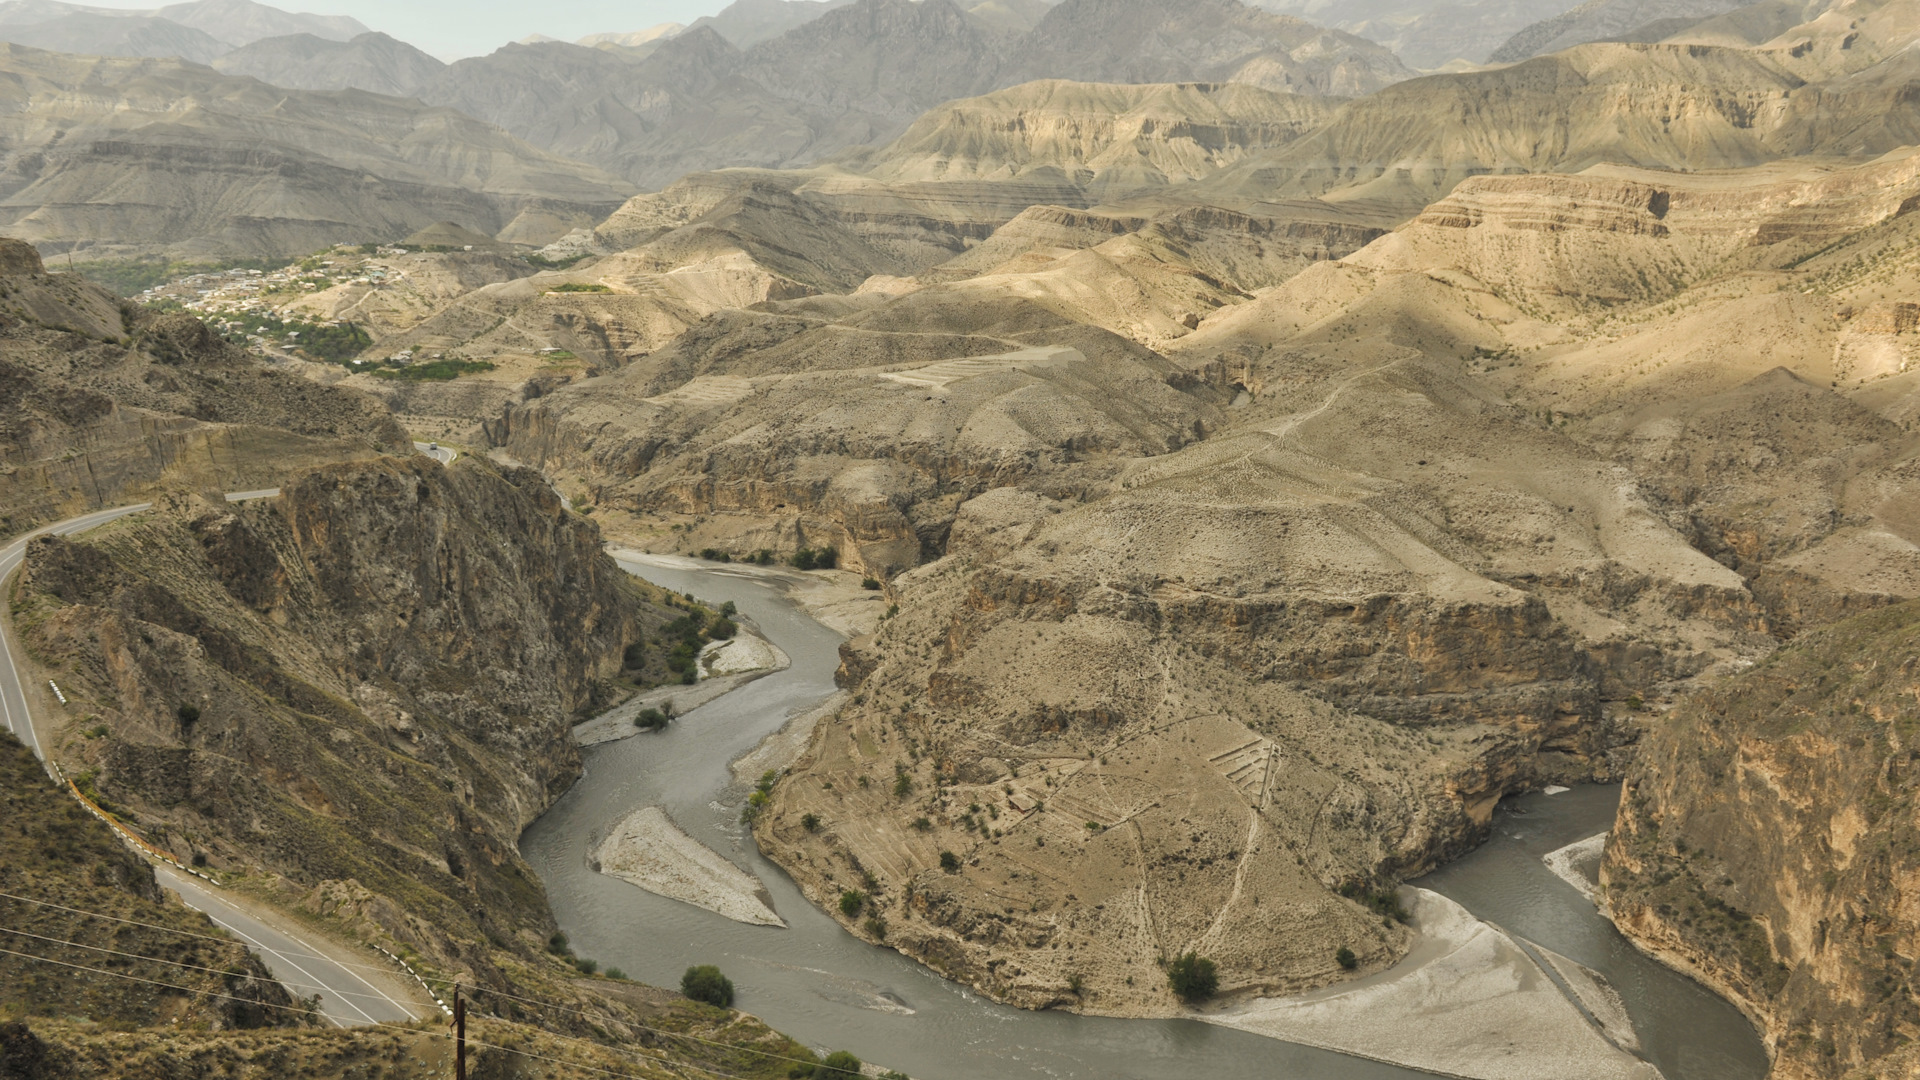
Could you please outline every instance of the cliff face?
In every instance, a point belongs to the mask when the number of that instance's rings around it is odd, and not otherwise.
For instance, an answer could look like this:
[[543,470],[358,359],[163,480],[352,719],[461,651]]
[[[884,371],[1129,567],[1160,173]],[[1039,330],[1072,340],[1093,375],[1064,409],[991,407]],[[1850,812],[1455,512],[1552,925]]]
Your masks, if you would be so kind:
[[1912,979],[1920,945],[1920,771],[1914,767],[1920,721],[1914,702],[1920,687],[1920,606],[1909,602],[1810,631],[1756,667],[1688,699],[1656,722],[1629,777],[1601,873],[1613,915],[1623,931],[1740,1002],[1761,1023],[1776,1054],[1777,1077],[1908,1076],[1917,1065],[1911,1042],[1920,1031],[1920,996]]
[[181,856],[200,855],[217,870],[276,874],[283,897],[454,963],[485,969],[488,945],[552,927],[539,883],[517,856],[517,834],[573,779],[579,764],[568,726],[607,697],[649,605],[601,549],[597,529],[564,509],[539,476],[466,459],[450,470],[425,459],[385,459],[316,469],[288,483],[281,498],[234,505],[181,497],[76,540],[45,538],[31,545],[16,599],[20,629],[34,657],[55,670],[89,737],[67,732],[55,753],[72,772],[91,770],[101,793],[135,810],[151,836]]
[[213,491],[269,487],[291,470],[323,461],[364,457],[407,446],[407,436],[380,402],[354,390],[319,386],[296,376],[266,369],[187,315],[152,316],[72,274],[47,274],[33,247],[0,237],[0,533],[138,498],[166,484]]

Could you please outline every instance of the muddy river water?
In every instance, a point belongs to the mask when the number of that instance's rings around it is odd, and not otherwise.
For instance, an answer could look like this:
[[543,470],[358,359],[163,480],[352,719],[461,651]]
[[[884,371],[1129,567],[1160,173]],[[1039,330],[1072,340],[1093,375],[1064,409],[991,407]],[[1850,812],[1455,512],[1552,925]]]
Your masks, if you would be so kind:
[[[714,603],[732,600],[793,663],[687,714],[665,730],[586,748],[583,778],[522,836],[521,848],[546,885],[554,912],[577,952],[656,986],[676,986],[681,972],[695,962],[718,964],[739,988],[736,1005],[810,1045],[845,1050],[924,1080],[981,1080],[1034,1077],[1115,1080],[1179,1077],[1389,1080],[1430,1075],[1191,1020],[1114,1019],[1001,1007],[937,976],[897,952],[860,942],[807,902],[782,870],[759,854],[737,819],[747,790],[734,782],[728,766],[787,720],[832,693],[840,636],[807,616],[766,579],[735,570],[626,564],[630,572]],[[1746,1080],[1763,1076],[1767,1062],[1756,1033],[1734,1007],[1635,951],[1574,887],[1548,871],[1540,856],[1608,828],[1619,789],[1596,786],[1507,800],[1497,812],[1492,838],[1480,849],[1420,881],[1486,919],[1599,971],[1621,992],[1646,1054],[1668,1080]],[[645,806],[660,806],[687,832],[762,880],[787,928],[746,925],[592,871],[588,854],[616,821]]]

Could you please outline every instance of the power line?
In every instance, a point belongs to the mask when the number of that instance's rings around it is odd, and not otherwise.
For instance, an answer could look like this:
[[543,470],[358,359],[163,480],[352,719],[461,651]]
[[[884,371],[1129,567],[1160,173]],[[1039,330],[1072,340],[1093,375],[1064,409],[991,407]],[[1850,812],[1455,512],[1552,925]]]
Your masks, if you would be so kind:
[[[256,974],[218,969],[136,953],[128,952],[40,935],[9,927],[0,927],[0,931],[59,945],[63,945],[214,974],[250,979],[260,978]],[[326,986],[292,982],[278,978],[268,971],[266,978],[292,988],[312,990],[336,995],[386,1000],[382,995],[342,991]],[[245,948],[239,942],[231,942],[236,947]]]
[[[818,1065],[818,1062],[777,1054],[748,1047],[656,1028],[637,1022],[619,1020],[623,1025],[661,1036],[680,1039],[725,1050],[737,1051],[795,1064]],[[590,1020],[603,1021],[610,1017],[511,994],[487,986],[467,986],[470,991],[486,993],[551,1010],[580,1016]],[[451,984],[450,980],[430,980]]]
[[[631,1055],[641,1060],[677,1069],[692,1069],[729,1080],[743,1080],[738,1076],[709,1067],[688,1062],[677,1062],[661,1057],[654,1057],[636,1049],[613,1046],[588,1038],[555,1031],[545,1027],[539,1029],[552,1037],[583,1043],[616,1053]],[[763,1053],[749,1048],[720,1043],[713,1044],[730,1049],[744,1050],[754,1053]],[[662,1034],[672,1034],[638,1024],[626,1024],[641,1030]],[[800,1062],[800,1059],[781,1058],[779,1060]],[[496,1019],[509,1020],[494,1013]],[[469,990],[482,989],[475,987],[464,987]],[[559,1009],[561,1011],[578,1012],[574,1010]],[[557,1005],[550,1008],[560,1009]]]
[[[481,992],[545,1009],[577,1016],[598,1022],[612,1019],[628,1027],[664,1037],[678,1039],[719,1049],[746,1053],[792,1064],[818,1064],[808,1060],[652,1027],[641,1023],[619,1019],[606,1013],[595,1013],[512,994],[486,986],[465,984],[451,979],[421,976],[422,981],[447,986],[464,986],[468,991]],[[11,899],[81,915],[149,928],[229,945],[244,945],[233,938],[201,934],[150,923],[78,909],[0,891],[0,898]],[[392,974],[391,968],[373,965],[354,964],[327,957],[275,949],[277,955],[323,960],[341,965]],[[548,1032],[562,1038],[580,1038],[553,1032]],[[302,988],[331,990],[325,987],[309,987],[302,984]],[[605,1044],[582,1039],[587,1042],[606,1048]]]
[[[246,947],[246,943],[232,937],[202,934],[167,926],[79,909],[26,897],[0,892],[0,898],[10,899],[72,913],[229,945]],[[392,967],[351,962],[315,954],[295,952],[281,949],[274,949],[275,954],[286,957],[321,960],[346,968],[357,968],[389,975],[394,975]]]
[[[297,1006],[287,1006],[182,986],[113,971],[0,948],[0,955],[9,955],[21,958],[205,997],[228,1000],[268,1008],[275,1008],[310,1015],[310,1010]],[[609,1070],[536,1053],[521,1049],[468,1038],[469,1045],[492,1049],[595,1073],[632,1080],[647,1080],[639,1074]],[[730,1080],[741,1080],[733,1075],[689,1063],[672,1062],[661,1059],[644,1059],[671,1068],[691,1068]],[[540,1029],[544,1034],[585,1042],[607,1051],[618,1053],[619,1049],[595,1042]],[[453,1040],[454,1034],[428,1029],[415,1029],[420,1035]]]
[[312,1011],[302,1006],[288,1006],[151,980],[106,969],[71,963],[41,956],[0,948],[0,954],[8,955],[102,975],[108,976],[179,991],[189,994],[234,1001],[266,1008],[275,1008],[310,1015]]

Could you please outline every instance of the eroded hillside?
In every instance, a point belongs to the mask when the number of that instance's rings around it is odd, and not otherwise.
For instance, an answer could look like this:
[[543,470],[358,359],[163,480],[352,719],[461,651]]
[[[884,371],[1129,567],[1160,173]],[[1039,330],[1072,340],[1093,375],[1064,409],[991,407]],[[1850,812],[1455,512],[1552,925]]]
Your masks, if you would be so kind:
[[[1853,58],[1802,49],[1596,44],[1499,71],[1410,82],[1334,110],[1321,129],[1228,159],[1171,156],[1127,127],[1032,123],[986,138],[989,97],[936,112],[852,177],[761,173],[753,212],[716,176],[632,202],[597,233],[615,253],[575,274],[645,257],[658,274],[702,234],[767,267],[782,235],[846,258],[795,295],[713,314],[612,372],[529,397],[486,428],[497,446],[556,475],[630,541],[676,550],[835,547],[846,565],[883,579],[899,614],[843,651],[842,683],[854,694],[758,818],[759,841],[825,907],[848,889],[868,894],[848,925],[1005,1001],[1126,1013],[1176,1010],[1156,965],[1193,949],[1217,959],[1228,992],[1280,992],[1342,978],[1327,942],[1345,943],[1369,971],[1399,956],[1405,934],[1369,904],[1379,889],[1476,844],[1499,796],[1556,781],[1620,777],[1649,718],[1641,708],[1770,653],[1780,641],[1846,613],[1920,595],[1909,519],[1913,164],[1892,117],[1841,160],[1796,157],[1867,130],[1866,80],[1897,80],[1899,21],[1883,12]],[[1097,177],[1100,160],[1199,163],[1114,200],[1030,207],[952,259],[903,268],[839,240],[881,228],[815,216],[830,185],[985,185],[1006,195],[1060,162]],[[1059,88],[1038,99],[1121,118],[1131,102]],[[1807,111],[1845,92],[1859,110]],[[1687,100],[1687,131],[1664,110]]]

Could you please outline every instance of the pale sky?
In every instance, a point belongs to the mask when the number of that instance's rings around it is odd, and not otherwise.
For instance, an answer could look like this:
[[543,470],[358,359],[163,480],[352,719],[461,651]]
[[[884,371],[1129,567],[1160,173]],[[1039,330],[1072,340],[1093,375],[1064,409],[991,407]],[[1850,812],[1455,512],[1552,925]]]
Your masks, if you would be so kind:
[[[686,23],[720,10],[730,0],[566,0],[560,3],[542,3],[525,0],[260,0],[283,10],[354,16],[370,28],[391,35],[446,60],[488,53],[508,42],[536,33],[570,41],[590,33],[636,31],[664,22]],[[81,0],[99,6],[151,9],[162,6],[170,0]]]

